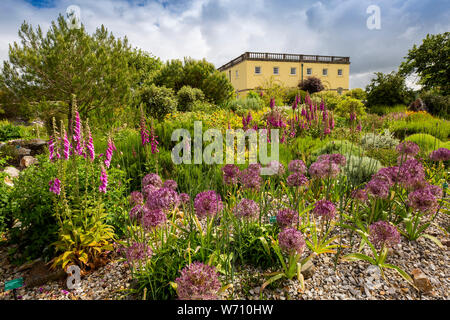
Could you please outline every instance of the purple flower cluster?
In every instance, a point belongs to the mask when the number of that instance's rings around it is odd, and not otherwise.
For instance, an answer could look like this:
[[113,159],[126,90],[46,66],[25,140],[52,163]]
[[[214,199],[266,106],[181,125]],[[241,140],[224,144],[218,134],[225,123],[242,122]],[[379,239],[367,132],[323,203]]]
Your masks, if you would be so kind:
[[173,190],[168,188],[162,187],[148,194],[146,205],[150,210],[157,210],[159,209],[168,211],[173,209],[177,207],[179,203],[179,200],[177,192]]
[[416,185],[422,183],[425,179],[425,172],[422,164],[417,160],[415,159],[411,159],[404,162],[399,168],[398,180],[402,185],[403,187],[408,188],[412,188]]
[[129,212],[130,221],[131,220],[140,220],[149,209],[141,204],[136,204]]
[[172,180],[168,179],[170,180],[166,180],[163,185],[164,188],[168,188],[174,190],[174,191],[176,190],[178,186],[176,181]]
[[326,154],[320,155],[317,159],[317,161],[329,161],[335,163],[336,165],[345,166],[346,162],[346,158],[344,155],[337,153],[333,153],[335,154]]
[[297,187],[305,185],[309,182],[308,181],[307,177],[302,174],[303,173],[295,172],[287,177],[287,185],[293,187]]
[[103,193],[105,193],[107,192],[108,178],[106,171],[102,166],[100,179],[101,183],[99,187],[99,191]]
[[104,162],[107,168],[109,168],[110,167],[111,161],[113,155],[113,151],[117,150],[114,143],[110,137],[108,140],[108,144],[105,156],[106,156]]
[[269,169],[270,175],[278,175],[280,176],[284,174],[285,172],[285,168],[283,164],[276,160],[271,160],[273,161],[270,161],[267,167]]
[[406,141],[402,143],[398,145],[397,144],[396,150],[401,154],[405,154],[409,155],[414,156],[418,154],[420,150],[419,146],[415,143],[411,141]]
[[136,242],[126,249],[126,256],[127,260],[131,262],[135,261],[139,261],[147,259],[151,257],[153,253],[151,247],[144,243],[140,243]]
[[254,189],[256,190],[260,188],[262,182],[262,178],[260,176],[260,165],[258,164],[250,164],[249,167],[239,172],[239,181],[245,190],[246,189]]
[[194,262],[181,270],[181,276],[175,280],[177,287],[177,292],[179,300],[213,300],[218,299],[218,292],[221,287],[218,275],[214,267],[198,262]]
[[159,189],[159,187],[157,187],[151,184],[147,184],[149,185],[145,185],[142,189],[142,193],[144,198],[147,199],[150,194],[155,191]]
[[305,247],[306,243],[301,232],[294,228],[286,228],[279,233],[278,238],[279,245],[282,250],[289,255],[294,254],[301,254]]
[[83,154],[82,142],[81,125],[80,117],[78,111],[75,111],[75,122],[73,139],[76,143],[75,150],[76,154],[81,155]]
[[311,165],[308,171],[311,177],[314,178],[318,179],[330,177],[330,178],[334,178],[339,174],[340,170],[339,166],[335,163],[333,161],[323,160],[321,161],[317,161],[311,164]]
[[143,215],[141,218],[141,223],[145,230],[152,230],[165,223],[167,219],[166,215],[163,210],[159,209],[155,209],[157,210],[145,210]]
[[55,143],[52,136],[51,138],[50,136],[50,139],[48,143],[49,147],[48,145],[49,153],[49,160],[52,162],[54,160],[55,154]]
[[356,199],[358,201],[363,203],[367,202],[368,198],[367,193],[366,191],[362,189],[357,189],[359,190],[354,190],[352,193],[352,198]]
[[151,185],[155,187],[159,188],[163,186],[163,183],[159,175],[158,175],[154,173],[150,173],[145,176],[144,177],[142,180],[142,185],[144,186]]
[[245,218],[249,219],[250,218],[258,217],[260,209],[258,204],[254,201],[249,199],[242,199],[236,206],[234,209],[234,212],[237,217]]
[[55,193],[56,195],[60,195],[61,189],[61,183],[59,179],[57,177],[49,182],[49,187],[50,185],[49,191]]
[[331,220],[335,217],[336,213],[336,209],[333,203],[332,202],[325,199],[324,199],[317,201],[313,210],[313,213],[316,218],[322,218],[326,220]]
[[437,203],[438,198],[442,197],[442,190],[439,186],[429,185],[423,188],[419,189],[412,192],[408,195],[409,205],[413,208],[422,212],[433,213],[438,207],[438,201]]
[[208,190],[197,194],[197,195],[194,201],[194,206],[197,216],[202,219],[208,216],[214,216],[218,213],[222,211],[223,205],[221,198],[219,194],[212,190]]
[[301,160],[296,159],[298,160],[293,160],[289,162],[288,167],[289,172],[305,174],[307,170],[305,163]]
[[144,199],[143,194],[141,192],[137,191],[132,191],[130,195],[129,200],[130,205],[134,205],[141,204],[142,206]]
[[430,158],[433,161],[446,161],[450,160],[450,150],[446,148],[440,148],[436,150],[432,152],[431,151]]
[[70,143],[68,139],[67,134],[68,133],[64,132],[63,147],[64,145],[64,157],[67,161],[69,159],[70,153]]
[[179,193],[179,199],[181,203],[185,204],[189,203],[190,199],[190,196],[189,195],[185,193],[181,193],[180,195]]
[[282,209],[280,210],[279,210],[277,215],[276,218],[278,224],[282,229],[293,226],[294,225],[298,223],[299,219],[299,214],[295,210],[289,209]]
[[232,164],[227,164],[222,168],[223,176],[223,180],[225,184],[229,185],[233,185],[237,183],[240,170],[239,169],[236,165]]
[[396,228],[396,227],[392,225],[385,221],[379,221],[374,223],[369,226],[369,239],[373,245],[374,245],[380,249],[383,245],[387,247],[393,247],[397,245],[400,241],[400,234]]
[[366,188],[367,193],[375,197],[375,198],[386,199],[389,195],[389,184],[386,180],[378,179],[372,179],[367,183]]
[[95,150],[92,135],[89,127],[88,130],[88,142],[86,147],[88,152],[90,161],[93,162],[95,159]]

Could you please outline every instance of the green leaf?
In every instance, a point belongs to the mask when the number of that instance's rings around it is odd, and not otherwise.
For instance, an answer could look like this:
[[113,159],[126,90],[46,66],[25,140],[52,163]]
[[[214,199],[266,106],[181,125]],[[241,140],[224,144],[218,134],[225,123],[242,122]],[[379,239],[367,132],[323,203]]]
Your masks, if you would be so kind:
[[364,254],[358,253],[352,253],[342,257],[343,260],[346,261],[363,260],[368,262],[374,265],[376,265],[376,261],[372,258]]
[[276,275],[272,277],[262,284],[260,292],[260,297],[262,297],[262,292],[265,288],[266,287],[275,281],[279,280],[280,279],[285,276],[283,272],[282,274],[281,272]]
[[396,270],[399,274],[413,286],[416,287],[413,280],[405,271],[398,267],[394,265],[390,264],[383,264],[382,267],[384,267]]
[[434,243],[438,245],[439,248],[443,249],[444,247],[442,243],[435,237],[431,235],[427,234],[426,234],[421,235],[425,238],[427,238],[434,242]]

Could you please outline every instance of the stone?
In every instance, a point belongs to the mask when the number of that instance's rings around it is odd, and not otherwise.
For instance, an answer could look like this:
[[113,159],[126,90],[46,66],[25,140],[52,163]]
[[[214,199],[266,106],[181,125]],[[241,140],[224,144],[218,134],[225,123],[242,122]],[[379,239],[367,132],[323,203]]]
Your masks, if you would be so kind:
[[4,171],[10,178],[15,179],[13,178],[18,178],[19,176],[20,171],[14,167],[6,167],[4,170]]
[[433,288],[433,287],[429,278],[419,269],[414,269],[412,272],[414,283],[420,291],[426,293],[430,292]]
[[38,160],[32,156],[25,156],[21,159],[20,163],[20,167],[22,168],[26,168],[30,167],[30,166],[38,163]]
[[20,158],[22,157],[31,155],[31,149],[24,148],[22,147],[18,147],[20,148],[16,148],[15,152],[18,157]]
[[32,155],[39,154],[43,153],[47,145],[47,141],[46,141],[42,139],[33,139],[26,141],[26,147],[30,149],[32,151]]
[[303,266],[302,264],[301,273],[302,273],[305,280],[310,278],[313,276],[315,269],[315,267],[311,260],[308,260]]

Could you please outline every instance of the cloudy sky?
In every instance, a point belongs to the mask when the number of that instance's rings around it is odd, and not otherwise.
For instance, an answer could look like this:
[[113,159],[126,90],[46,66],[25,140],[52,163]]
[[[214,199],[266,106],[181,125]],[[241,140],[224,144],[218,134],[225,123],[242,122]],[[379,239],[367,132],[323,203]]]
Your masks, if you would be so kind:
[[[132,45],[143,49],[165,60],[190,56],[197,59],[206,58],[218,67],[246,51],[252,51],[350,56],[351,64],[350,88],[365,87],[375,71],[388,72],[396,69],[414,43],[420,44],[427,33],[441,33],[450,30],[450,2],[446,0],[324,0],[320,1],[302,0],[126,0],[0,0],[0,62],[8,57],[8,44],[18,40],[17,33],[21,23],[25,20],[46,30],[59,13],[64,14],[69,6],[74,5],[80,7],[81,21],[89,32],[94,32],[97,26],[103,24],[118,37],[127,36]],[[367,9],[371,4],[380,8],[380,29],[369,29],[366,22],[374,12],[367,13]]]

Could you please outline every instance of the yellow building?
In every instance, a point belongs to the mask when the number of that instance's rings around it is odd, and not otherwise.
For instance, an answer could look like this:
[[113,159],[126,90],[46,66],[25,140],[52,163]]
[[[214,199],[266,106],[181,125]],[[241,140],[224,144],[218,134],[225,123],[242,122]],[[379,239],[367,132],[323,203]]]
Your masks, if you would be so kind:
[[300,82],[311,76],[319,78],[324,86],[326,90],[333,90],[341,93],[349,89],[350,58],[346,57],[292,54],[245,52],[244,54],[220,67],[218,70],[224,72],[233,85],[238,96],[245,96],[248,91],[253,90],[259,87],[264,89],[264,85],[272,77],[276,81],[288,87],[297,87]]

